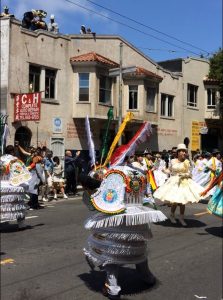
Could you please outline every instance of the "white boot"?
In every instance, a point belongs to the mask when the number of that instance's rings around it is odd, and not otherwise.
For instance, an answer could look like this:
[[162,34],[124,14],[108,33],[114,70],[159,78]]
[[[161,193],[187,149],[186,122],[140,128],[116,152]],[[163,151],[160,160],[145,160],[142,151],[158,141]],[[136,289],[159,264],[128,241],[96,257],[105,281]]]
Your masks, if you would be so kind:
[[177,223],[175,218],[174,214],[171,213],[169,218],[172,224],[176,224]]
[[18,228],[21,229],[25,228],[26,227],[25,222],[25,218],[21,219],[17,219]]
[[179,217],[179,221],[182,226],[186,227],[187,225],[185,221],[184,220],[184,215],[180,215]]
[[68,197],[65,193],[63,196],[64,199],[68,199]]

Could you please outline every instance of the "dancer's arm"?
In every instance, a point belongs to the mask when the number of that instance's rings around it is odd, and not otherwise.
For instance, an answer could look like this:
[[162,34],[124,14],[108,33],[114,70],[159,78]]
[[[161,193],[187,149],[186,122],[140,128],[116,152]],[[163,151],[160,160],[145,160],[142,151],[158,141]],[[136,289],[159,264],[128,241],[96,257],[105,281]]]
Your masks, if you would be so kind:
[[219,176],[215,177],[210,183],[209,186],[204,190],[206,191],[204,191],[199,195],[204,196],[206,193],[207,195],[207,192],[211,190],[215,185],[220,184],[220,183],[223,179],[223,171],[222,171]]

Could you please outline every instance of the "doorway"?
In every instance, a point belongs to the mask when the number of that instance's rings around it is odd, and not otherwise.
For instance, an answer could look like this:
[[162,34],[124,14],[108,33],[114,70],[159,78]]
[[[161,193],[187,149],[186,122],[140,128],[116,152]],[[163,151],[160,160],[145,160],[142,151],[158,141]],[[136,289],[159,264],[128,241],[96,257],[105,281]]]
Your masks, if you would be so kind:
[[62,166],[64,167],[64,157],[65,151],[64,142],[64,138],[56,138],[52,137],[51,140],[51,149],[53,153],[53,156],[58,156],[60,160]]
[[20,146],[25,149],[30,146],[32,135],[32,134],[31,130],[27,127],[22,126],[20,127],[16,130],[15,135],[14,141],[18,141]]

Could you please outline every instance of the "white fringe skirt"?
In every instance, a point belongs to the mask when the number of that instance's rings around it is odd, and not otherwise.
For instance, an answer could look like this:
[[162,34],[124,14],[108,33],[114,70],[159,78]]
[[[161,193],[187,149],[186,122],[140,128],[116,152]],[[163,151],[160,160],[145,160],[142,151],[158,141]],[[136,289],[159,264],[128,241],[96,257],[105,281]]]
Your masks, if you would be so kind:
[[145,261],[148,255],[148,242],[152,235],[149,223],[162,221],[166,219],[165,215],[160,211],[141,206],[131,206],[133,207],[128,207],[126,212],[122,214],[109,216],[101,213],[99,213],[93,216],[86,221],[85,228],[90,229],[91,233],[87,241],[87,246],[84,250],[84,253],[95,266],[104,266],[107,264],[136,264]]
[[13,186],[7,181],[1,181],[0,192],[1,197],[0,204],[0,214],[1,222],[13,221],[14,220],[24,219],[26,214],[27,208],[24,201],[25,197],[25,195],[24,188],[20,186]]

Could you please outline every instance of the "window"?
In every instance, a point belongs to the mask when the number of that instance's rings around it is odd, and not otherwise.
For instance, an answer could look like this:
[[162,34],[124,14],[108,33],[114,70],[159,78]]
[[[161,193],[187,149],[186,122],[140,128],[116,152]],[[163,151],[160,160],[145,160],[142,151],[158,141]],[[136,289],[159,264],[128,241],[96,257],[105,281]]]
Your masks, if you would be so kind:
[[174,104],[173,99],[174,101],[174,97],[170,95],[165,94],[161,94],[161,113],[160,111],[161,116],[169,117],[173,117],[174,113],[173,104]]
[[29,92],[33,93],[31,92],[45,91],[43,96],[47,99],[55,99],[56,84],[56,80],[57,70],[53,69],[46,68],[43,66],[30,65],[29,68]]
[[111,104],[111,89],[112,83],[111,78],[104,76],[101,75],[100,78],[100,85],[99,98],[99,102],[102,103],[107,104]]
[[79,73],[79,101],[89,101],[89,73]]
[[207,89],[207,108],[210,109],[215,109],[216,107],[216,95],[217,97],[216,93],[217,93],[216,89],[212,89],[211,88]]
[[150,87],[148,88],[147,89],[147,97],[146,106],[146,110],[150,112],[155,112],[156,110],[156,105],[155,101],[156,97],[156,88],[152,88]]
[[130,85],[129,88],[129,109],[137,109],[138,107],[138,86],[134,85]]
[[56,75],[56,71],[51,69],[46,69],[45,72],[45,98],[55,99],[55,83]]
[[193,84],[188,84],[187,93],[187,105],[193,107],[197,107],[197,96],[198,86],[192,85]]
[[29,68],[29,91],[30,93],[35,92],[39,92],[40,90],[40,80],[41,68],[37,66],[30,65]]

